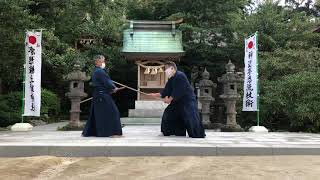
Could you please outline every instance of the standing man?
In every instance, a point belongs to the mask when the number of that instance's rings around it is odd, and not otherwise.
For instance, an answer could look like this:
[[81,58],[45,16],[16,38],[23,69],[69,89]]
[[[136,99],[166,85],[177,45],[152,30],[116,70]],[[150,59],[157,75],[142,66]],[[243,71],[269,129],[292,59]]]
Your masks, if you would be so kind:
[[191,86],[186,76],[183,72],[177,70],[176,64],[173,62],[167,62],[165,65],[165,73],[169,79],[165,87],[161,93],[151,93],[150,95],[154,97],[159,97],[164,98],[165,103],[169,104],[165,110],[162,118],[161,127],[161,131],[164,136],[176,135],[177,136],[185,136],[187,130],[189,137],[196,138],[203,138],[206,136],[204,130],[202,122],[199,115],[196,98]]
[[90,116],[86,123],[85,127],[82,133],[83,136],[88,137],[86,136],[107,137],[117,137],[122,136],[122,131],[120,119],[120,115],[118,109],[113,100],[110,94],[117,92],[118,88],[114,85],[108,74],[104,71],[105,65],[105,59],[103,55],[98,55],[94,57],[95,68],[92,77],[92,83],[94,87],[93,96],[91,107]]

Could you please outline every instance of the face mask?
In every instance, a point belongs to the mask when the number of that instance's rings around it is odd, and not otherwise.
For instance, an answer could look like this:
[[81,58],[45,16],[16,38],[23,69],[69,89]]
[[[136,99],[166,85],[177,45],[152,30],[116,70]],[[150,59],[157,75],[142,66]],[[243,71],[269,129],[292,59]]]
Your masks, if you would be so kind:
[[165,70],[166,75],[169,79],[173,74],[173,72],[172,68],[169,68]]
[[105,63],[102,63],[101,68],[104,69],[105,67]]

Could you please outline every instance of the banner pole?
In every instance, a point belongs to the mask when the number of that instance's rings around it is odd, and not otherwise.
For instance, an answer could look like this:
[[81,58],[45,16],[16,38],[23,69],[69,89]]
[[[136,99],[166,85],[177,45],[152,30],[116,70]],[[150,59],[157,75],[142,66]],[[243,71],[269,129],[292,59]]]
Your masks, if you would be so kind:
[[259,68],[258,51],[259,53],[258,46],[258,31],[255,32],[256,37],[255,41],[256,49],[255,48],[256,54],[256,76],[257,76],[256,80],[257,100],[257,114],[256,112],[257,116],[256,118],[257,122],[257,126],[253,126],[250,128],[249,129],[250,132],[263,133],[267,133],[268,131],[268,129],[263,126],[260,126],[260,103],[259,86]]
[[[23,68],[23,79],[22,86],[23,84],[22,99],[22,109],[21,113],[22,111],[21,118],[21,123],[25,122],[24,121],[24,116],[25,100],[25,77],[26,71],[25,73],[26,69],[26,56],[27,58],[26,53],[27,53],[25,49],[25,54]],[[26,34],[27,36],[27,31]],[[26,47],[25,48],[26,50]]]
[[260,126],[260,103],[259,105],[260,101],[259,88],[259,68],[258,53],[259,52],[258,49],[258,31],[254,34],[256,34],[256,63],[257,79],[257,83],[256,81],[257,85],[257,126]]
[[25,101],[24,103],[25,97],[25,68],[26,70],[25,66],[26,66],[24,63],[23,68],[23,79],[22,86],[23,84],[22,99],[22,109],[21,113],[22,111],[21,118],[21,123],[25,122],[24,121],[24,111]]

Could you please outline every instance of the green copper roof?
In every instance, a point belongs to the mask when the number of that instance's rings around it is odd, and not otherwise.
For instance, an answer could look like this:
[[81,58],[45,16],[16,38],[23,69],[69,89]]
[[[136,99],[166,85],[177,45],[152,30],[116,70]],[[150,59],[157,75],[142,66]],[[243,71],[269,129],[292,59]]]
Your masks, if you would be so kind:
[[130,35],[130,29],[124,31],[123,47],[122,51],[125,52],[153,52],[162,53],[160,52],[167,53],[179,53],[184,52],[182,46],[182,38],[181,31],[176,30],[176,34],[174,35],[173,36],[171,32],[161,31],[134,31],[133,35]]
[[131,56],[129,55],[135,54],[135,56],[139,56],[139,54],[144,55],[148,54],[152,56],[152,54],[156,56],[157,55],[165,54],[170,56],[180,56],[184,53],[182,45],[182,34],[180,30],[175,29],[175,25],[173,22],[153,21],[135,21],[132,23],[131,21],[131,28],[124,31],[123,36],[123,47],[122,52],[127,56]]

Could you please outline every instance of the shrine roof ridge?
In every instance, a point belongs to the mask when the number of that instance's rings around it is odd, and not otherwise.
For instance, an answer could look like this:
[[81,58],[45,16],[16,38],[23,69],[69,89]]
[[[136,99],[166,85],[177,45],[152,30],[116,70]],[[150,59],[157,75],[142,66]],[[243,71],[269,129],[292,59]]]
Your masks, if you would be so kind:
[[130,29],[138,30],[140,29],[145,30],[149,30],[153,29],[158,30],[169,30],[176,29],[176,26],[183,22],[183,19],[178,19],[180,20],[172,21],[158,21],[140,20],[127,20],[127,21],[129,24]]
[[183,22],[183,19],[178,19],[180,20],[170,21],[158,21],[142,20],[127,20],[128,23],[132,23],[131,22],[134,24],[144,24],[148,25],[152,24],[157,25],[171,25],[172,23],[177,24],[179,24]]

